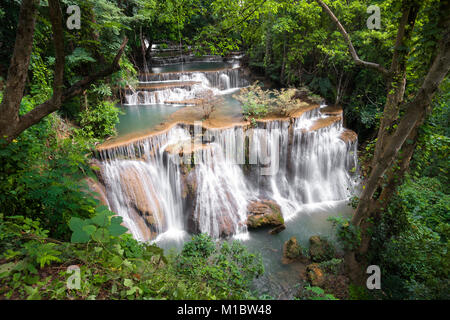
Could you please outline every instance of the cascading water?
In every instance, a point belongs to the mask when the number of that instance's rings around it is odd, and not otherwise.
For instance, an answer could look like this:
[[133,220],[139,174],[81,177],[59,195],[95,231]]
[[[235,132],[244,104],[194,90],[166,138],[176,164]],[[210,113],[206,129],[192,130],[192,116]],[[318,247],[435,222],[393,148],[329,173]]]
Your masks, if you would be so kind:
[[[191,134],[187,128],[176,126],[166,132],[127,146],[102,151],[104,179],[111,208],[121,215],[135,237],[142,240],[154,239],[157,234],[172,237],[187,229],[190,220],[189,231],[207,233],[216,238],[242,234],[246,233],[247,206],[250,201],[272,199],[280,205],[284,218],[288,220],[301,210],[303,205],[348,199],[354,190],[355,182],[350,172],[357,165],[356,154],[356,141],[345,142],[340,138],[343,132],[342,119],[322,116],[317,107],[290,121],[276,120],[261,122],[257,128],[239,126],[223,129],[209,129]],[[186,175],[184,168],[186,159],[194,177],[193,204],[187,204],[184,195]],[[194,139],[200,139],[200,147],[184,153],[187,157],[181,159],[178,152],[167,152],[170,146],[187,144],[191,146]],[[142,231],[142,223],[138,223],[136,217],[140,217],[152,231],[149,235]],[[316,129],[317,123],[325,123]]]
[[[163,104],[167,102],[179,102],[194,99],[206,92],[212,92],[216,95],[231,89],[246,87],[249,83],[244,76],[241,67],[236,68],[232,68],[201,72],[197,71],[175,72],[152,74],[145,73],[140,76],[141,85],[159,85],[157,90],[134,89],[125,95],[126,104],[131,105],[146,104],[144,105],[159,104]],[[171,84],[166,89],[163,84]],[[179,83],[179,87],[175,86]]]
[[197,152],[195,156],[198,160],[195,170],[197,179],[198,186],[196,194],[196,205],[194,213],[194,219],[198,224],[198,231],[208,234],[215,238],[224,237],[245,232],[247,227],[245,226],[246,216],[247,202],[251,194],[247,187],[245,178],[241,169],[234,163],[227,161],[226,156],[221,146],[217,143],[213,143],[210,148],[203,149]]
[[181,182],[180,169],[164,150],[167,145],[191,138],[185,129],[178,127],[167,132],[125,147],[121,147],[102,151],[100,155],[103,160],[102,165],[102,173],[111,209],[123,217],[126,224],[136,239],[143,240],[149,240],[162,233],[168,233],[174,236],[179,236],[184,231],[184,226],[182,210]]
[[[248,123],[234,124],[225,128],[208,128],[185,125],[175,125],[163,132],[138,141],[100,151],[102,174],[110,209],[123,217],[124,222],[136,239],[143,241],[171,238],[180,239],[185,232],[206,233],[215,238],[246,235],[247,206],[254,201],[273,200],[280,206],[283,217],[287,220],[311,206],[348,199],[354,192],[357,184],[355,180],[357,163],[356,153],[357,139],[343,139],[344,130],[341,116],[325,112],[318,106],[310,106],[297,116],[281,119],[258,121],[256,127]],[[126,96],[127,104],[160,104],[186,101],[197,98],[207,91],[217,95],[248,85],[240,67],[205,71],[188,71],[153,74],[146,73],[139,88]]]

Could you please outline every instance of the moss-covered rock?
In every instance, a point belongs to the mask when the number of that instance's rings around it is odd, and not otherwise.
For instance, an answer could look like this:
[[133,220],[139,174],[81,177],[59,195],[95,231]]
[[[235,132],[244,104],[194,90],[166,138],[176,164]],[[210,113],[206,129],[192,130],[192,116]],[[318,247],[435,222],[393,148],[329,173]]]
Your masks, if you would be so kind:
[[319,236],[312,236],[309,240],[310,245],[309,252],[310,257],[312,261],[317,262],[327,261],[333,258],[335,253],[335,249],[332,244],[331,244],[326,240],[322,238]]
[[276,227],[280,226],[284,224],[284,220],[281,213],[281,209],[279,205],[275,202],[270,200],[264,200],[260,201],[254,201],[248,205],[248,211],[247,226],[252,229],[264,227]]
[[284,243],[283,250],[283,257],[287,260],[294,260],[303,256],[303,250],[302,248],[298,243],[296,237],[292,237]]
[[313,286],[322,286],[325,282],[325,274],[321,269],[318,263],[315,263],[308,265],[306,269],[306,275],[308,280],[311,284]]

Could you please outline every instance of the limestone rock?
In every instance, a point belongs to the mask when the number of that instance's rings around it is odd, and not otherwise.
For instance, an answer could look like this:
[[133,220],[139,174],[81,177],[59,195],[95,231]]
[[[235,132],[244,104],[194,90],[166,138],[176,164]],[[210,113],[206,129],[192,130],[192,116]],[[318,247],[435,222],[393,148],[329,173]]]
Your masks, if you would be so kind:
[[104,186],[99,182],[89,177],[85,179],[87,180],[86,181],[90,190],[95,193],[94,196],[95,199],[99,200],[100,204],[102,205],[109,206],[106,194],[106,190]]
[[322,238],[319,236],[312,236],[309,240],[310,245],[309,252],[310,257],[312,261],[317,262],[327,261],[333,258],[335,253],[335,250],[332,244],[331,244],[326,240]]
[[[140,177],[138,171],[131,167],[121,173],[121,184],[127,200],[128,206],[136,211],[140,218],[144,220],[146,226],[151,229],[152,233],[156,234],[162,230],[163,230],[165,224],[164,215],[151,181],[145,180],[150,178],[146,177]],[[143,224],[137,223],[141,225]]]
[[282,225],[276,227],[270,230],[269,229],[269,234],[273,235],[277,234],[286,229],[286,227],[283,223]]
[[279,205],[275,202],[270,200],[264,200],[260,201],[255,201],[249,204],[247,208],[248,211],[247,226],[252,229],[264,227],[278,227],[284,224],[284,220],[281,213],[281,209]]

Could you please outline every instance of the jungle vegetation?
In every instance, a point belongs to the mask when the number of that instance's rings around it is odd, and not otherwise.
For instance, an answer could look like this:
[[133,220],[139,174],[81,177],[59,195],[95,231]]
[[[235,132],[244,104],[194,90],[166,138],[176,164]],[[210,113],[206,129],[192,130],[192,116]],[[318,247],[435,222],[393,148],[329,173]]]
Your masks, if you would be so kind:
[[[325,0],[239,0],[3,0],[0,5],[0,160],[0,295],[7,298],[52,299],[78,298],[89,299],[151,298],[186,299],[232,299],[258,298],[258,293],[250,290],[251,280],[263,272],[260,258],[250,253],[239,243],[216,243],[204,235],[195,236],[180,253],[164,254],[160,248],[138,243],[122,230],[119,219],[97,201],[87,187],[86,178],[96,178],[88,159],[95,145],[114,134],[120,109],[116,107],[120,88],[136,81],[139,70],[143,70],[151,59],[151,45],[157,43],[181,43],[182,50],[192,50],[196,55],[212,54],[225,56],[234,51],[245,52],[248,67],[271,82],[277,89],[305,87],[331,104],[343,106],[347,126],[358,133],[360,148],[359,155],[364,175],[364,191],[353,203],[356,211],[351,221],[343,221],[339,227],[346,250],[345,265],[354,284],[351,295],[355,298],[400,299],[449,299],[450,192],[449,187],[450,49],[450,9],[448,1],[428,0]],[[362,286],[365,269],[370,264],[380,265],[384,272],[383,293],[378,295],[365,291]],[[82,265],[81,272],[89,278],[80,291],[66,291],[64,268],[75,263]],[[81,29],[69,30],[66,26],[68,5],[78,5],[81,9]],[[366,26],[368,5],[377,5],[381,11],[381,29],[370,29]]]

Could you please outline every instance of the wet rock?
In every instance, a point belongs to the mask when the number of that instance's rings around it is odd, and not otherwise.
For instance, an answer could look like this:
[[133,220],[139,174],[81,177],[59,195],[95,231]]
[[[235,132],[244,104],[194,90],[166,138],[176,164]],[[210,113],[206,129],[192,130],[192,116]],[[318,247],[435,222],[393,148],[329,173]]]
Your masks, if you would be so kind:
[[284,224],[284,220],[281,213],[281,209],[279,205],[275,202],[270,200],[263,200],[261,201],[255,201],[249,204],[247,208],[248,214],[247,222],[247,226],[252,229],[264,227],[278,227]]
[[321,269],[319,264],[317,263],[313,263],[309,265],[308,265],[306,269],[306,275],[308,280],[311,284],[313,286],[322,286],[325,282],[325,274]]
[[312,236],[309,240],[310,245],[309,252],[310,257],[312,261],[317,262],[327,261],[333,258],[335,253],[335,250],[332,244],[331,244],[326,240],[316,235],[317,236]]
[[276,227],[270,230],[269,229],[269,234],[273,235],[277,234],[286,229],[286,227],[283,223],[282,225]]
[[[121,172],[121,185],[125,194],[128,207],[135,210],[139,217],[143,219],[145,224],[153,233],[157,233],[163,229],[165,224],[165,218],[153,186],[149,181],[144,181],[145,177],[140,177],[138,172],[132,167],[131,167]],[[140,227],[143,224],[138,223]]]
[[88,185],[90,191],[91,191],[95,194],[93,195],[95,199],[99,200],[100,204],[102,205],[109,206],[106,194],[106,190],[103,184],[102,185],[99,181],[95,181],[95,180],[91,178],[87,178],[85,179]]
[[283,257],[287,260],[294,260],[298,258],[302,257],[303,250],[301,246],[298,243],[296,237],[292,237],[284,243],[283,248]]

